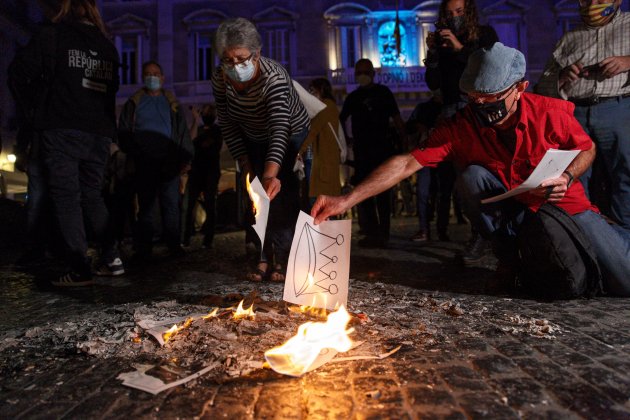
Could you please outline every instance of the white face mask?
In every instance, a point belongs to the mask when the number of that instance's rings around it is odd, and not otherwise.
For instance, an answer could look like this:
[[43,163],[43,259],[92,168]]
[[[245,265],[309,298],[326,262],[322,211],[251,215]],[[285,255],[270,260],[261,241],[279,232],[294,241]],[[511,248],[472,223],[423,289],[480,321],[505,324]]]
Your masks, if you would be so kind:
[[254,75],[256,68],[251,57],[250,59],[242,63],[233,66],[229,65],[224,65],[224,70],[229,78],[235,81],[240,82],[246,82],[252,79]]

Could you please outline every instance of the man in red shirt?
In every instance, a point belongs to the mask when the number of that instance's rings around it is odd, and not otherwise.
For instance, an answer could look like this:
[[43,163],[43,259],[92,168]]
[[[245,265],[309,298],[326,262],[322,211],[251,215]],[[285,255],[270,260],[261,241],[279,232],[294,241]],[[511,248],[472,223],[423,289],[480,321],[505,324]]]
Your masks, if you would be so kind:
[[[459,181],[467,216],[483,236],[493,241],[499,259],[510,260],[513,256],[513,245],[517,226],[522,222],[526,208],[535,211],[545,202],[553,203],[567,211],[590,239],[602,270],[606,292],[618,295],[630,296],[630,232],[618,226],[610,226],[586,197],[578,178],[592,163],[595,156],[595,146],[573,116],[573,103],[526,93],[528,82],[523,80],[525,73],[525,57],[517,50],[496,42],[491,48],[481,49],[472,54],[460,82],[460,89],[469,95],[469,105],[445,123],[435,129],[423,147],[408,154],[393,157],[378,168],[349,194],[339,197],[319,196],[311,212],[316,224],[330,216],[342,213],[359,202],[390,187],[425,166],[432,167],[445,160],[452,160],[461,171]],[[538,188],[496,203],[481,205],[482,199],[497,195],[518,186],[531,174],[548,149],[582,150],[559,178],[543,182]]]

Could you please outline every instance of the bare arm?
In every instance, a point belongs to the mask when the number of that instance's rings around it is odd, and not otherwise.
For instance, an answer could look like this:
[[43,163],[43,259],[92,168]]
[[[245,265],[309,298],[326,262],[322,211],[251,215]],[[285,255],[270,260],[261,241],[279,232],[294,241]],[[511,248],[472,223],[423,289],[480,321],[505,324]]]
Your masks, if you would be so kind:
[[409,176],[423,167],[421,166],[411,154],[395,155],[377,168],[349,194],[335,197],[322,195],[318,197],[311,211],[311,216],[315,217],[315,225],[325,221],[328,217],[340,214],[362,201],[370,197],[378,194],[390,188]]

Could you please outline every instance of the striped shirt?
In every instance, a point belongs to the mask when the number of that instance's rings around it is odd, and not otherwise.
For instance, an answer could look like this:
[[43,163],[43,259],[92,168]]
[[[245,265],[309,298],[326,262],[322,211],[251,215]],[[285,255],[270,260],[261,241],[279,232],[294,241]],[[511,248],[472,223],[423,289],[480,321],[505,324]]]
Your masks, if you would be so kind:
[[232,156],[235,160],[247,154],[246,141],[269,144],[265,161],[281,165],[288,146],[290,136],[310,127],[309,117],[292,83],[288,72],[277,62],[262,56],[259,61],[260,76],[245,92],[237,92],[231,83],[227,83],[221,66],[213,73],[212,84],[217,110],[217,114],[223,137]]
[[580,78],[574,82],[567,82],[559,92],[558,89],[559,74],[562,69],[577,62],[581,62],[585,66],[596,65],[606,58],[614,56],[630,56],[630,14],[618,11],[615,17],[607,24],[601,27],[594,28],[583,25],[563,35],[557,45],[536,89],[539,93],[564,99],[587,99],[616,96],[630,94],[630,71],[625,71],[611,78],[601,80],[596,77]]

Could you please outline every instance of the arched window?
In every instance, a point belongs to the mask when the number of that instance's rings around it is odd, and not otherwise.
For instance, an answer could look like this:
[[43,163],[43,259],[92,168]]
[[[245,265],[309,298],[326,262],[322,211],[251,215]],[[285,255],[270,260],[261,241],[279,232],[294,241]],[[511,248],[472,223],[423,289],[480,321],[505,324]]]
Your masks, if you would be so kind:
[[[357,60],[363,57],[372,58],[370,55],[371,50],[377,51],[372,44],[374,40],[367,32],[369,27],[368,23],[371,10],[364,6],[354,3],[341,3],[330,8],[324,12],[324,18],[328,24],[329,42],[329,67],[331,70],[347,68],[352,68]],[[373,60],[374,63],[378,63],[378,60]]]

